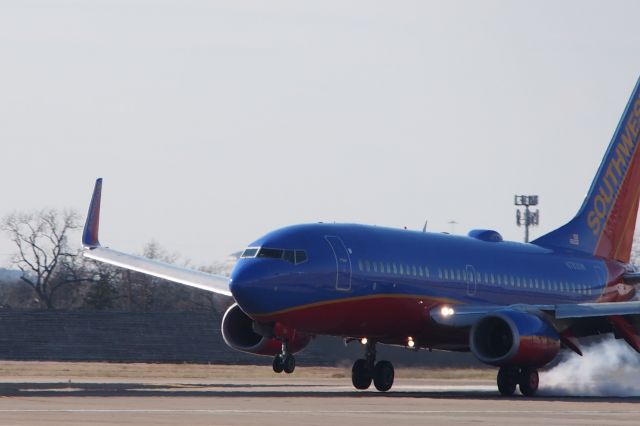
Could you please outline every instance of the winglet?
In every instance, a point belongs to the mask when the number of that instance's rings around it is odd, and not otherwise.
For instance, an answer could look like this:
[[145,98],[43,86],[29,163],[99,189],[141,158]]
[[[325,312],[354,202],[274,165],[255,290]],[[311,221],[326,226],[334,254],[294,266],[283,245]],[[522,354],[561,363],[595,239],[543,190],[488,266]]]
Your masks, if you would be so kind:
[[84,228],[82,239],[83,246],[87,248],[95,248],[101,246],[98,239],[99,229],[100,205],[101,200],[102,178],[98,178],[96,181]]

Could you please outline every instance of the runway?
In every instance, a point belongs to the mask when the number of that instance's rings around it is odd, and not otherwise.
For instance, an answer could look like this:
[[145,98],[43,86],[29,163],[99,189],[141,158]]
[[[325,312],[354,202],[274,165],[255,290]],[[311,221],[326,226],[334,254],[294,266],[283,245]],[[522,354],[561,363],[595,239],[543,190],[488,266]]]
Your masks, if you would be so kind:
[[[193,425],[330,425],[338,424],[361,425],[467,424],[508,425],[518,424],[539,425],[561,424],[574,425],[636,425],[640,416],[640,398],[558,398],[542,397],[530,399],[522,397],[503,398],[498,395],[493,382],[486,379],[427,379],[398,378],[392,392],[354,391],[346,377],[291,376],[279,375],[264,377],[239,377],[237,367],[229,377],[191,377],[149,378],[149,371],[134,378],[129,372],[126,377],[32,377],[20,376],[0,378],[0,425],[46,424],[51,425],[172,425],[176,424]],[[174,367],[179,373],[181,365]]]

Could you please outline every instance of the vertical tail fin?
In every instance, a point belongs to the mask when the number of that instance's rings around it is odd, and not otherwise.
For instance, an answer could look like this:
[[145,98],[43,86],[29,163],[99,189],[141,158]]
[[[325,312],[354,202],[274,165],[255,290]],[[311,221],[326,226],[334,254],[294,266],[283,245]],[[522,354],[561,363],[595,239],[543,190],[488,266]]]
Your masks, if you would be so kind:
[[100,245],[98,238],[99,230],[99,224],[100,208],[102,184],[102,177],[96,180],[94,189],[83,232],[82,241],[84,247],[91,248],[99,247]]
[[537,245],[580,251],[604,258],[618,260],[628,264],[638,210],[640,191],[640,155],[637,148],[640,141],[640,79],[635,87],[599,169],[583,204],[575,217],[567,224],[533,241]]

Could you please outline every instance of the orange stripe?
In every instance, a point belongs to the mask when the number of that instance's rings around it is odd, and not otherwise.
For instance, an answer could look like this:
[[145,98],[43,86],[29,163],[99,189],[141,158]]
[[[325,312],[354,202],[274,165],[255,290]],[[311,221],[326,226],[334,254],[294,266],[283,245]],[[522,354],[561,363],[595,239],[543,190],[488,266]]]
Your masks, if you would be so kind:
[[[629,162],[629,166],[626,171],[615,197],[614,203],[612,204],[612,208],[609,212],[603,228],[598,239],[598,240],[594,254],[598,254],[599,249],[601,241],[607,227],[612,216],[611,212],[612,213],[616,207],[617,202],[622,189],[626,182],[625,182],[633,165],[637,151],[638,145],[640,142],[640,137],[638,137],[635,142],[634,146],[634,150],[632,154]],[[599,191],[600,186],[596,187]],[[617,148],[618,144],[615,145]],[[615,153],[615,146],[614,151]]]
[[[637,219],[637,208],[636,210],[636,214],[629,214],[627,218],[624,228],[625,232],[629,227],[631,222],[634,221],[634,226]],[[619,250],[621,245],[625,238],[619,238],[617,244],[613,253],[615,258],[617,259]],[[634,208],[637,203],[640,196],[640,184],[635,191],[635,197]],[[630,261],[629,260],[629,252],[625,256],[626,262]]]
[[344,299],[336,299],[328,301],[316,302],[308,304],[289,308],[265,314],[249,314],[253,317],[264,317],[282,314],[305,309],[328,305],[359,301],[388,298],[401,299],[418,299],[429,300],[434,302],[450,304],[458,304],[462,303],[453,299],[437,297],[433,297],[421,295],[399,294],[381,294],[377,295],[360,296]]

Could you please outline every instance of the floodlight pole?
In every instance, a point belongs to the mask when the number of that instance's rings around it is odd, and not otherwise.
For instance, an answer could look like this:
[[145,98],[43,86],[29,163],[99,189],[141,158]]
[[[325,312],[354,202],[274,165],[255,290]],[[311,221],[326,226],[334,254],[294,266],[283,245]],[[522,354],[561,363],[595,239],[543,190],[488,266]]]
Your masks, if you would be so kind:
[[528,207],[538,205],[538,195],[515,195],[514,200],[514,204],[517,206],[525,206],[524,214],[522,214],[519,208],[516,213],[516,221],[518,226],[525,226],[525,243],[529,243],[529,226],[537,226],[539,223],[539,210],[532,212]]

